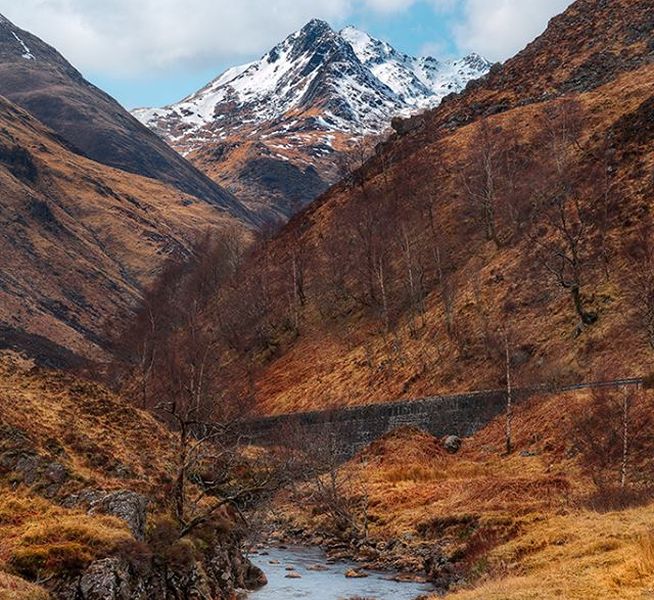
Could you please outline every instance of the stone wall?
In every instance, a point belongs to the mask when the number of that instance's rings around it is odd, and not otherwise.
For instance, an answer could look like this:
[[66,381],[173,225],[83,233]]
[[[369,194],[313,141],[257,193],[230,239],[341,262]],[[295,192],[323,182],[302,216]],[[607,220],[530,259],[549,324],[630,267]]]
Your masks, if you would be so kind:
[[[431,397],[418,400],[379,404],[324,411],[291,414],[254,420],[248,423],[248,433],[253,443],[266,445],[271,444],[298,446],[309,444],[332,444],[335,452],[347,457],[353,456],[356,452],[390,431],[402,426],[413,426],[421,428],[438,437],[453,435],[468,437],[477,432],[506,409],[506,395],[504,390],[494,390],[455,395]],[[600,388],[616,388],[642,385],[642,380],[636,378],[601,382],[585,383],[556,387],[536,386],[513,391],[514,400],[518,403],[536,394],[559,393],[576,390]]]
[[336,446],[336,451],[346,456],[350,456],[388,432],[402,426],[414,426],[425,430],[436,436],[456,435],[462,437],[468,437],[483,427],[504,410],[506,405],[506,397],[502,390],[461,395],[427,398],[414,401],[372,405],[329,411],[290,414],[256,420],[248,424],[249,435],[254,443],[267,444],[301,445],[329,441]]

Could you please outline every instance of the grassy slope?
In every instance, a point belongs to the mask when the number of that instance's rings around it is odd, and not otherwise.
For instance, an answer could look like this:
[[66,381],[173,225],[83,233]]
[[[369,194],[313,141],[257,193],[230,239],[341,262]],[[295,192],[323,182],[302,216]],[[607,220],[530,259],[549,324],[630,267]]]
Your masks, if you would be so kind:
[[[208,204],[155,181],[101,165],[71,152],[46,128],[27,113],[4,99],[0,99],[0,147],[4,156],[0,162],[0,250],[3,256],[0,271],[0,325],[44,337],[79,355],[94,358],[102,357],[102,330],[105,320],[127,310],[139,295],[140,286],[150,280],[166,256],[184,252],[195,238],[207,228],[244,230],[235,219]],[[34,168],[26,174],[12,164],[12,153],[19,151]]]
[[[506,323],[508,301],[517,307],[510,317],[516,345],[531,345],[536,352],[517,374],[518,382],[544,381],[556,376],[578,381],[600,376],[606,362],[614,363],[622,376],[648,373],[652,356],[645,339],[633,321],[633,309],[626,296],[623,284],[631,267],[625,258],[625,247],[636,224],[630,216],[649,210],[652,182],[645,177],[654,167],[654,150],[650,144],[627,140],[621,151],[625,155],[616,181],[623,194],[611,222],[612,278],[607,283],[597,265],[588,273],[586,293],[594,309],[599,310],[600,322],[577,339],[573,337],[576,321],[569,296],[556,286],[534,259],[534,249],[529,239],[522,238],[496,251],[493,245],[480,240],[473,223],[465,214],[464,203],[454,177],[438,182],[452,193],[439,208],[457,264],[457,298],[455,312],[468,329],[467,336],[478,341],[483,335],[484,322],[479,316],[485,312],[487,323]],[[338,323],[327,321],[307,309],[299,338],[284,346],[274,359],[263,366],[257,380],[257,392],[265,411],[278,412],[392,400],[402,397],[494,387],[501,383],[501,365],[488,360],[481,345],[474,345],[470,356],[464,357],[445,332],[443,308],[438,288],[427,297],[426,327],[416,336],[410,332],[408,318],[401,319],[393,336],[382,336],[379,323],[356,315]],[[620,130],[622,120],[629,115],[638,115],[643,103],[651,100],[654,66],[647,65],[579,97],[589,116],[582,144],[591,149],[611,127]],[[348,213],[349,191],[338,187],[317,207],[294,225],[303,232],[304,243],[320,248],[322,239],[334,234],[336,218]],[[407,173],[444,157],[457,157],[477,125],[471,125],[454,131],[394,166],[393,173]],[[524,140],[534,135],[534,118],[544,110],[544,103],[517,108],[489,119],[492,124],[516,130]],[[287,230],[272,247],[273,262],[282,260],[294,231]],[[382,176],[375,177],[370,183],[383,191]],[[416,243],[424,249],[430,243],[422,237]],[[622,345],[607,344],[609,339],[622,339]],[[412,203],[411,195],[401,197],[403,204]]]
[[[615,512],[598,512],[589,500],[596,489],[576,448],[575,415],[582,413],[594,399],[584,392],[555,397],[539,398],[518,407],[514,423],[515,453],[509,457],[503,454],[504,421],[501,417],[473,437],[465,440],[460,454],[448,455],[435,438],[412,429],[398,430],[373,445],[345,467],[353,494],[369,494],[371,537],[376,540],[405,539],[409,533],[415,541],[432,543],[454,562],[469,584],[451,595],[452,599],[529,600],[611,598],[642,598],[654,588],[654,504],[646,500],[637,507]],[[325,523],[295,498],[293,504],[285,506],[295,523],[308,530],[320,530]],[[633,458],[628,477],[648,479],[652,471],[651,452],[644,452]],[[651,391],[631,417],[651,419]]]
[[129,406],[101,388],[60,374],[35,370],[25,361],[7,356],[0,358],[0,453],[5,460],[16,452],[36,455],[44,460],[44,466],[53,460],[64,466],[70,476],[53,495],[48,488],[50,481],[43,468],[36,469],[36,477],[27,484],[24,471],[3,468],[0,473],[0,598],[7,599],[46,597],[45,593],[18,577],[20,572],[34,577],[36,565],[41,576],[73,569],[94,559],[110,555],[134,543],[125,523],[112,517],[89,515],[77,509],[64,508],[57,503],[63,498],[86,489],[121,490],[127,489],[143,493],[161,506],[165,502],[166,484],[171,478],[173,444],[169,434],[150,416]]
[[[235,294],[232,303],[240,305],[247,294],[259,297],[265,288],[278,305],[264,308],[242,337],[255,331],[267,340],[247,356],[235,358],[260,367],[255,377],[257,397],[263,412],[276,413],[395,400],[399,398],[501,386],[503,360],[488,356],[484,335],[508,323],[513,331],[514,345],[530,354],[515,373],[517,385],[553,379],[580,380],[606,376],[605,365],[610,363],[617,376],[649,373],[652,354],[643,332],[634,321],[634,305],[624,290],[634,268],[625,252],[641,219],[651,216],[654,158],[651,110],[654,69],[650,31],[654,8],[648,0],[578,0],[561,16],[553,20],[544,34],[484,81],[423,116],[424,125],[383,145],[361,174],[365,179],[372,213],[377,205],[391,205],[381,218],[392,225],[378,235],[390,248],[388,261],[395,267],[388,287],[403,285],[403,254],[397,235],[401,225],[407,224],[429,286],[424,326],[412,333],[408,314],[402,311],[390,334],[384,331],[379,312],[364,306],[346,307],[337,318],[329,318],[331,298],[325,293],[326,269],[322,261],[340,243],[336,260],[353,280],[366,270],[361,240],[349,231],[366,218],[357,213],[362,204],[355,184],[339,183],[296,218],[258,255],[242,279],[260,280],[246,293]],[[582,292],[590,307],[599,313],[600,323],[574,338],[577,321],[569,294],[560,288],[535,257],[534,244],[524,233],[509,238],[499,250],[485,240],[462,187],[458,168],[481,119],[515,134],[521,145],[528,145],[538,135],[538,118],[566,95],[581,101],[586,113],[580,147],[571,170],[582,179],[582,202],[590,205],[597,201],[597,170],[606,136],[615,142],[612,207],[608,225],[611,278],[606,281],[598,254],[593,255]],[[456,293],[454,313],[465,338],[460,344],[446,334],[443,304],[424,213],[410,221],[422,201],[437,194],[438,231],[453,258]],[[293,256],[310,256],[304,284],[308,301],[299,314],[297,332],[288,332]],[[235,388],[242,370],[234,369]],[[530,180],[530,173],[520,175],[523,182]],[[391,188],[400,188],[394,200]]]

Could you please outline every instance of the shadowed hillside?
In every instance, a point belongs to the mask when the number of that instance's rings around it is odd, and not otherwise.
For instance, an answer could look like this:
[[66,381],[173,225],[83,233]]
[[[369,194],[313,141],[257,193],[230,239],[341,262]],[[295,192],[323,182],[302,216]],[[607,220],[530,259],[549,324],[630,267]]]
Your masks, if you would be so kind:
[[195,168],[164,142],[135,119],[111,97],[85,80],[82,75],[53,48],[32,34],[18,28],[0,15],[0,94],[27,110],[69,143],[69,148],[103,164],[157,180],[173,187],[184,194],[196,196],[204,201],[228,212],[245,223],[252,223],[250,213],[232,196]]
[[247,236],[245,228],[229,213],[159,182],[106,167],[70,151],[59,137],[26,112],[4,99],[0,98],[0,303],[0,349],[8,347],[23,350],[52,366],[79,366],[87,359],[106,360],[105,321],[130,311],[139,300],[142,286],[150,281],[167,257],[187,254],[194,239],[208,228],[234,231]]

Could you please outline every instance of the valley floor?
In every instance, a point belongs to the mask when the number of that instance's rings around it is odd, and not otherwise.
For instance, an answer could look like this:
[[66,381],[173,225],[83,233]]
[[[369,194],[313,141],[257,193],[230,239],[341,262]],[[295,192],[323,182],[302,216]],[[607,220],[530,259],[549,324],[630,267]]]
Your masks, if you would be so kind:
[[[352,513],[365,509],[369,540],[349,545],[351,555],[369,563],[383,563],[417,573],[426,573],[438,586],[447,586],[454,600],[543,600],[547,599],[646,598],[654,595],[654,502],[648,480],[652,468],[651,455],[639,444],[651,442],[647,428],[651,414],[650,392],[642,392],[631,408],[633,454],[628,456],[626,493],[619,490],[620,472],[607,460],[599,467],[592,449],[619,442],[609,434],[616,423],[593,420],[599,400],[586,393],[569,393],[558,397],[536,399],[518,407],[513,425],[514,452],[508,457],[504,451],[504,418],[498,419],[465,443],[458,454],[447,454],[439,440],[415,429],[397,430],[375,444],[339,471],[343,494],[352,499]],[[338,549],[345,534],[338,535],[328,511],[314,503],[315,491],[302,487],[280,501],[287,528]],[[607,479],[598,486],[601,475]],[[606,457],[614,452],[609,446]]]

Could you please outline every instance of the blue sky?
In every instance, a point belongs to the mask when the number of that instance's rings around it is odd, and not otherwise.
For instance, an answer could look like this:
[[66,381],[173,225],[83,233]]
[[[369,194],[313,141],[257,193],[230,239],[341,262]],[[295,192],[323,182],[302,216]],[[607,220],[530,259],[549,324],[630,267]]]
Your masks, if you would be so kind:
[[[428,4],[420,3],[403,12],[391,15],[368,10],[357,10],[354,14],[342,19],[331,19],[330,24],[337,29],[349,25],[353,25],[380,39],[386,40],[399,50],[409,54],[433,54],[444,58],[460,54],[452,35],[453,15],[437,14]],[[110,93],[130,108],[145,106],[161,106],[179,100],[203,86],[229,67],[256,59],[270,49],[267,45],[259,52],[231,57],[222,60],[218,58],[214,64],[197,66],[193,69],[174,67],[167,72],[159,71],[130,75],[114,75],[92,70],[84,73],[92,82]]]
[[276,43],[314,17],[324,19],[337,28],[352,24],[410,54],[430,54],[439,58],[460,56],[475,50],[491,60],[505,60],[544,30],[549,19],[570,4],[572,0],[19,0],[0,0],[0,11],[17,25],[38,35],[61,51],[88,79],[111,94],[127,107],[159,106],[176,101],[207,83],[226,68],[258,58]]

